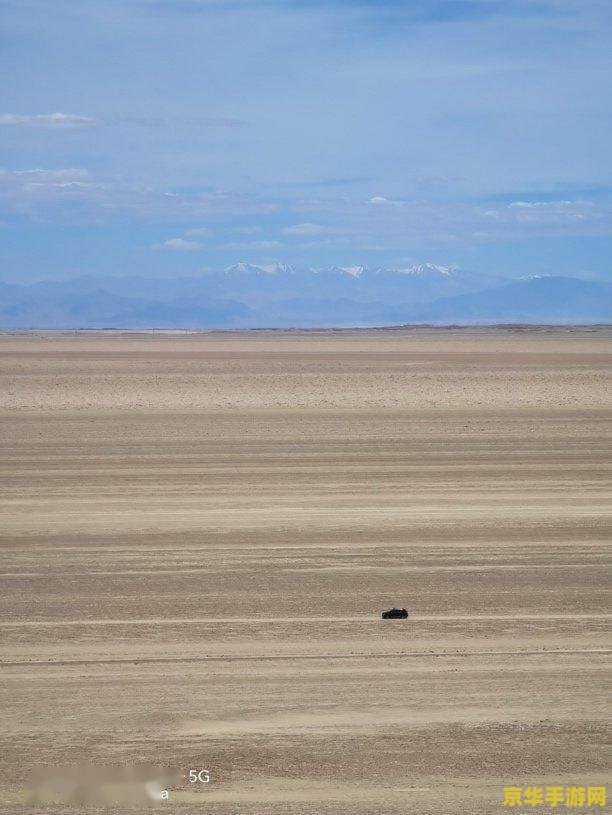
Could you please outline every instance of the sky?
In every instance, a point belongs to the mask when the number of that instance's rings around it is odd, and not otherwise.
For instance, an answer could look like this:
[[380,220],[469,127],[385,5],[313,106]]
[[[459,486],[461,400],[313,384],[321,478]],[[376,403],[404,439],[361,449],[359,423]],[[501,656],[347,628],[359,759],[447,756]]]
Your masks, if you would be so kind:
[[86,0],[0,0],[0,279],[21,282],[91,275],[196,275],[241,261],[315,267],[334,265],[403,266],[427,261],[461,267],[482,275],[557,274],[612,280],[612,97],[611,0]]

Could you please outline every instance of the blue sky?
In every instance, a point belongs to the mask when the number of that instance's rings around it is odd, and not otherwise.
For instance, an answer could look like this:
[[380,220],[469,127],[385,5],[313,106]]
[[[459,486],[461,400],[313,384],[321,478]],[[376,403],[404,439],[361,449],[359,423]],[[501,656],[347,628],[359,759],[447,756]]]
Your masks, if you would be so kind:
[[243,260],[313,266],[365,264],[391,266],[423,261],[458,265],[483,274],[559,273],[611,279],[612,214],[612,107],[610,94],[612,3],[603,0],[180,0],[0,0],[3,85],[0,106],[0,257],[2,278],[13,281],[92,274],[195,274]]

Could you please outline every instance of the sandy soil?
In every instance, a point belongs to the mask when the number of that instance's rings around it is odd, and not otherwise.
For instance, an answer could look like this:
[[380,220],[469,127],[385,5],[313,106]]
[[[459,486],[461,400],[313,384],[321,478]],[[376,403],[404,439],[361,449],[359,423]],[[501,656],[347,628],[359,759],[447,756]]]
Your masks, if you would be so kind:
[[[439,815],[502,812],[502,786],[603,784],[609,767],[606,679],[610,670],[611,406],[612,331],[602,330],[265,333],[151,336],[33,334],[0,336],[0,461],[1,561],[0,565],[1,793],[8,812],[75,812],[71,807],[21,802],[35,769],[47,765],[158,764],[179,770],[208,768],[213,780],[207,785],[175,784],[163,809],[216,815],[413,813]],[[410,608],[409,621],[380,621],[380,611],[397,603]]]

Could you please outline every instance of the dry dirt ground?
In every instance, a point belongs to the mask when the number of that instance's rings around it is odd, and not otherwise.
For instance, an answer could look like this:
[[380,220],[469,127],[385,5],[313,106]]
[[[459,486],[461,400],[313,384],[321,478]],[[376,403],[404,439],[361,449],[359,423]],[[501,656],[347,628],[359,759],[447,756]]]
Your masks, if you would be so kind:
[[[607,780],[606,678],[610,668],[609,609],[612,330],[601,329],[544,331],[458,330],[173,335],[31,334],[0,336],[1,527],[0,610],[1,743],[0,806],[11,812],[74,812],[76,807],[44,796],[23,805],[35,769],[48,765],[160,765],[185,772],[208,768],[210,784],[175,781],[161,809],[207,815],[502,813],[502,786],[599,785]],[[379,612],[396,603],[410,608],[408,621],[381,621]]]

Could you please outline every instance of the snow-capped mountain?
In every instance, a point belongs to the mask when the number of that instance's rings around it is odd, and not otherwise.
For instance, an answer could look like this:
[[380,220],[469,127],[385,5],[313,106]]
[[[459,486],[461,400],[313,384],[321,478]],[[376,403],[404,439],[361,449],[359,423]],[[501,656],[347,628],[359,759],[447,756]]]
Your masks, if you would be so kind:
[[429,262],[419,264],[388,271],[394,271],[400,274],[419,276],[428,275],[440,275],[449,276],[457,274],[459,271],[459,267],[455,265],[446,266],[436,264]]
[[0,284],[0,328],[53,327],[57,328],[100,327],[168,328],[297,327],[401,324],[413,322],[491,322],[612,322],[612,284],[557,276],[531,275],[510,280],[488,275],[475,275],[452,266],[443,266],[428,262],[400,268],[369,268],[359,265],[328,267],[324,269],[299,269],[283,263],[254,264],[243,261],[225,269],[188,277],[86,276],[63,281],[41,281],[32,285]]
[[247,262],[241,261],[223,269],[224,273],[240,273],[265,274],[269,275],[278,274],[293,274],[295,270],[291,265],[277,262],[266,264],[254,264]]
[[345,274],[355,278],[359,278],[363,275],[366,270],[366,267],[359,265],[354,265],[356,266],[337,267],[339,271]]
[[346,276],[358,279],[373,275],[404,275],[416,277],[450,277],[459,273],[459,267],[455,265],[446,266],[427,262],[406,267],[378,267],[370,268],[364,265],[336,266],[317,268],[309,268],[297,269],[293,265],[277,262],[266,264],[257,264],[245,261],[240,261],[222,270],[226,273],[248,273],[256,275],[265,274],[270,275],[299,273],[305,275],[311,274],[328,276],[333,275]]

